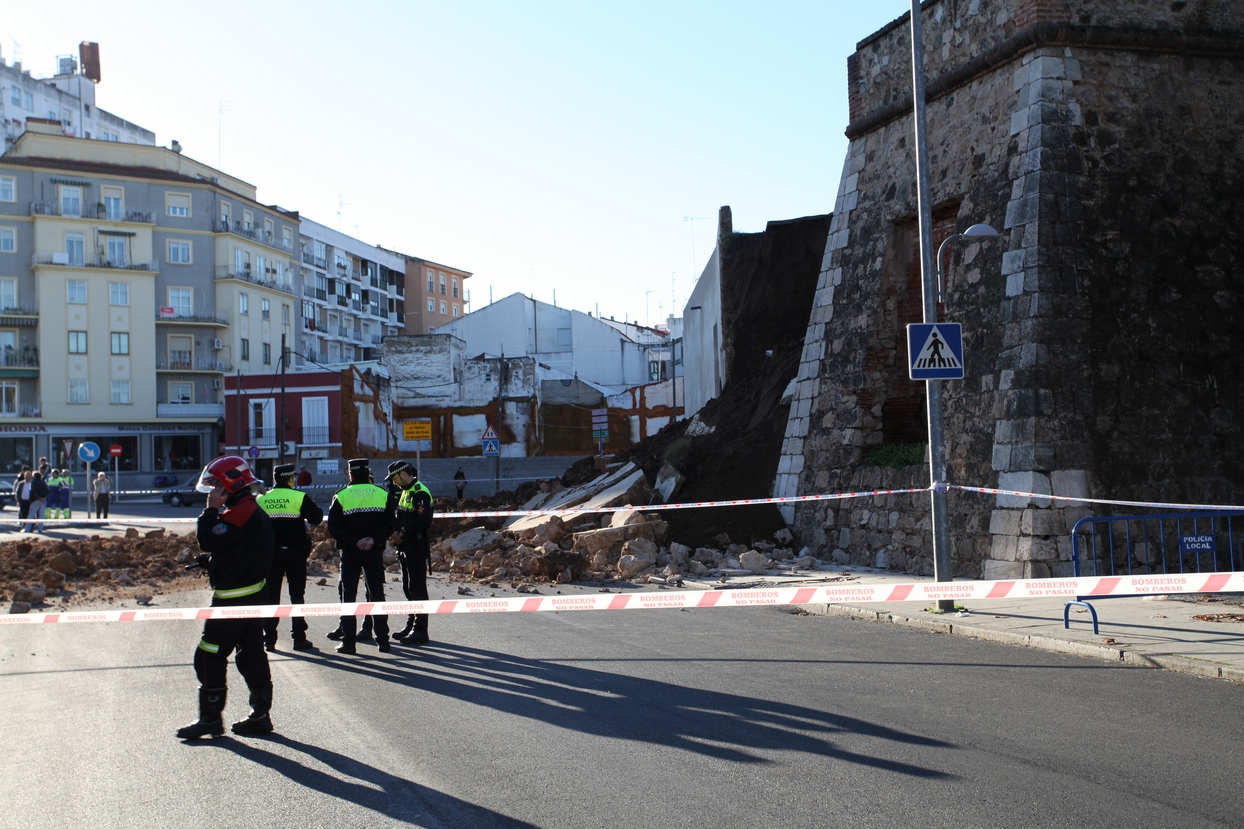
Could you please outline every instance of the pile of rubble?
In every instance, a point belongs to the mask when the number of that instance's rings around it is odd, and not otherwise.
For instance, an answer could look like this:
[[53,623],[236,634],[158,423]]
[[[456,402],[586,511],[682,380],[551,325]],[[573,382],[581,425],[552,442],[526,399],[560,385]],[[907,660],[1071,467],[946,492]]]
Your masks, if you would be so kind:
[[193,534],[169,534],[163,528],[144,532],[129,527],[123,536],[110,537],[100,536],[66,539],[23,538],[0,545],[0,602],[11,601],[10,612],[27,612],[31,606],[55,600],[68,606],[130,598],[142,603],[156,593],[173,591],[195,582],[183,569],[199,551]]

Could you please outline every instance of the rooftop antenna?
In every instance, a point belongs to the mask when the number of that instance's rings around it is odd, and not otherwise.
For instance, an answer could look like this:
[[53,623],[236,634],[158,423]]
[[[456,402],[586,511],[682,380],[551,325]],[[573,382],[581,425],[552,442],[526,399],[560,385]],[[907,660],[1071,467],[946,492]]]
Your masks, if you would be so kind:
[[16,64],[21,62],[20,44],[9,34],[9,38],[13,44],[14,48],[14,53],[13,60]]
[[338,220],[338,228],[339,232],[342,232],[342,208],[345,206],[349,206],[349,203],[344,202],[344,194],[339,192],[338,201],[338,207],[336,213]]
[[218,155],[217,168],[219,171],[222,167],[221,155],[222,135],[223,113],[233,111],[227,107],[232,103],[219,98],[218,103]]
[[693,277],[697,270],[698,264],[698,260],[696,256],[694,228],[694,222],[698,220],[707,220],[707,217],[685,216],[683,218],[684,222],[689,222],[691,227],[691,238],[693,259],[692,270]]

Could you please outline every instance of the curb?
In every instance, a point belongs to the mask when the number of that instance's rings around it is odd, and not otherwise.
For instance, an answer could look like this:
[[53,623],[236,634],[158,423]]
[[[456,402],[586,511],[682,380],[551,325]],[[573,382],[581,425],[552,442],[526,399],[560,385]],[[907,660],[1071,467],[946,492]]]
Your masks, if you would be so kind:
[[957,635],[1007,645],[1036,648],[1047,651],[1117,663],[1135,667],[1156,669],[1188,674],[1204,678],[1224,680],[1244,685],[1244,668],[1176,655],[1147,654],[1121,647],[1073,641],[1042,635],[1020,634],[932,619],[911,617],[882,611],[871,610],[845,605],[811,604],[791,609],[792,613],[802,611],[812,615],[823,615],[894,624],[909,628],[947,635]]

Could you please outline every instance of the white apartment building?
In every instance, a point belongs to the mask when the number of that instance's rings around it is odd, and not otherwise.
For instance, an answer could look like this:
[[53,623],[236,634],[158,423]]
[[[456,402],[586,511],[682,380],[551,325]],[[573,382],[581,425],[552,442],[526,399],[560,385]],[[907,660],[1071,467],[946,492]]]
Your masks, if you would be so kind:
[[57,73],[49,78],[36,78],[17,61],[10,65],[0,56],[0,122],[3,126],[4,139],[0,154],[5,153],[32,122],[54,127],[66,136],[107,141],[155,145],[155,133],[98,107],[96,103],[96,86],[99,80],[98,44],[84,42],[80,48],[80,58],[62,56],[57,58]]
[[405,259],[402,255],[377,247],[303,217],[301,221],[301,294],[298,353],[302,358],[294,363],[299,368],[314,369],[377,359],[379,346],[385,336],[401,333],[405,323]]

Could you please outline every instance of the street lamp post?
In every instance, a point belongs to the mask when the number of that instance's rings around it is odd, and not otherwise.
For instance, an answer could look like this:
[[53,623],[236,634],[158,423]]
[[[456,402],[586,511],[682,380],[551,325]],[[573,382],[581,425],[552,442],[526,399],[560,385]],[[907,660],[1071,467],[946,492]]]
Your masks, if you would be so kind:
[[[997,236],[998,232],[988,225],[975,224],[962,234],[956,234],[945,241],[934,259],[932,247],[932,211],[930,194],[922,33],[920,0],[911,0],[910,18],[913,88],[913,106],[921,264],[923,295],[923,321],[927,324],[937,323],[937,303],[941,298],[942,280],[940,271],[941,253],[948,241],[960,238],[988,238]],[[927,394],[934,574],[937,582],[951,581],[953,577],[946,492],[946,473],[941,380],[926,380]],[[938,600],[939,611],[954,610],[954,600]]]

